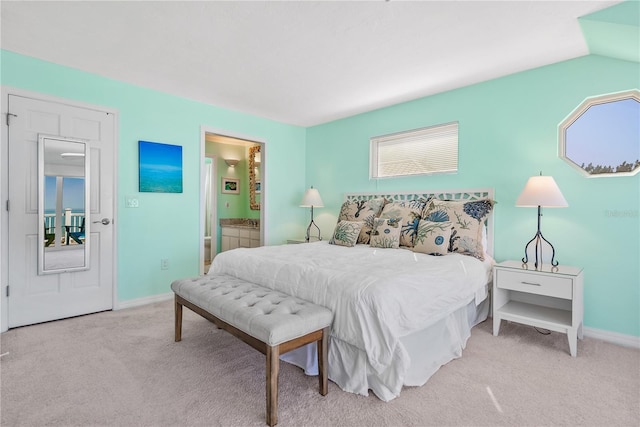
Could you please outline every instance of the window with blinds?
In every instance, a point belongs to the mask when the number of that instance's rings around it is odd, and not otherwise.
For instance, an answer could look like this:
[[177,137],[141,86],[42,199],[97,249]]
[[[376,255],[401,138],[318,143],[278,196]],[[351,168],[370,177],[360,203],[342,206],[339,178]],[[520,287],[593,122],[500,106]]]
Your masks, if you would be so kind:
[[458,122],[450,123],[370,138],[370,151],[371,155],[370,172],[371,178],[378,178],[427,174],[450,173],[457,172],[458,164]]

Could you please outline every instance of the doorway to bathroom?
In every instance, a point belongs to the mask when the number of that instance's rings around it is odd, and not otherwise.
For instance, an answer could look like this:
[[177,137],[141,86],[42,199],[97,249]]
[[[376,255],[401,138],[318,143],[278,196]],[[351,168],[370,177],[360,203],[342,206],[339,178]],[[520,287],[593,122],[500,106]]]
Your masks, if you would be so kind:
[[254,247],[264,243],[263,211],[263,199],[265,191],[264,168],[264,142],[258,141],[250,137],[229,134],[225,132],[211,129],[202,129],[202,187],[201,203],[202,211],[201,274],[208,272],[213,259],[222,251],[240,247]]

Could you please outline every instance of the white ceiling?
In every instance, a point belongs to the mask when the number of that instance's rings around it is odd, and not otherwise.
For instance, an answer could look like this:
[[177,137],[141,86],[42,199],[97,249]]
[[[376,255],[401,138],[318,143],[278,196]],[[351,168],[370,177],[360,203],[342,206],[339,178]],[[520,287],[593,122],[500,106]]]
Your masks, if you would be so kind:
[[533,68],[585,55],[588,51],[577,18],[621,1],[351,1],[286,1],[282,2],[160,1],[51,1],[39,2],[2,0],[1,5],[1,45],[4,49],[122,81],[230,109],[301,126],[310,126]]

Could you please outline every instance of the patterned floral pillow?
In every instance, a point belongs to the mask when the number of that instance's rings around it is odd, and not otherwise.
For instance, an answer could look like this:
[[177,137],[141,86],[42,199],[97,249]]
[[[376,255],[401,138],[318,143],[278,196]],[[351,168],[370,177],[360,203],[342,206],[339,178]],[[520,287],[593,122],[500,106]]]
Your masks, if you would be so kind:
[[370,235],[373,224],[373,220],[378,217],[385,203],[385,198],[377,198],[364,201],[352,201],[344,202],[341,208],[338,221],[363,221],[364,223],[359,235],[357,243],[369,244]]
[[379,218],[387,219],[390,218],[401,218],[401,225],[400,246],[413,247],[418,225],[427,202],[427,200],[421,199],[409,201],[392,202],[385,205]]
[[385,248],[399,248],[401,229],[400,224],[401,218],[392,218],[386,219],[376,218],[374,221],[371,233],[370,242],[370,247]]
[[428,221],[441,222],[450,221],[452,224],[452,231],[449,243],[449,252],[456,252],[462,254],[473,256],[483,261],[485,250],[482,243],[482,229],[484,221],[491,211],[494,203],[493,200],[483,199],[472,201],[449,201],[432,199],[425,209],[424,215],[424,219]]
[[452,226],[451,222],[437,222],[422,220],[420,220],[415,241],[414,251],[434,255],[445,255],[448,253],[449,243],[452,231]]
[[359,221],[348,221],[342,220],[337,223],[334,233],[332,237],[329,242],[331,244],[352,247],[356,244],[358,237],[363,226],[365,222]]

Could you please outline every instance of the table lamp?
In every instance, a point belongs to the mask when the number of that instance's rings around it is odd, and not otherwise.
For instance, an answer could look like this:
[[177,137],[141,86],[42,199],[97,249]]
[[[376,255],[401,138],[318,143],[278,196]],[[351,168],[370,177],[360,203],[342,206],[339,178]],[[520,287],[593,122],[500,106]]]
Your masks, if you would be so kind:
[[551,265],[557,267],[558,263],[555,259],[555,249],[551,243],[542,235],[540,227],[542,214],[541,207],[568,207],[568,204],[552,176],[532,176],[527,182],[522,192],[516,200],[516,207],[537,207],[538,211],[537,231],[533,238],[525,245],[525,256],[522,260],[525,264],[528,263],[528,249],[529,245],[535,242],[534,246],[535,250],[535,268],[542,265],[542,241],[546,242],[552,249]]
[[318,231],[318,240],[322,240],[320,234],[320,229],[315,223],[313,219],[313,211],[314,207],[324,207],[323,202],[317,189],[314,189],[312,185],[311,188],[306,191],[301,202],[300,207],[311,207],[311,221],[306,231],[305,241],[308,243],[310,240],[310,230],[313,225]]

